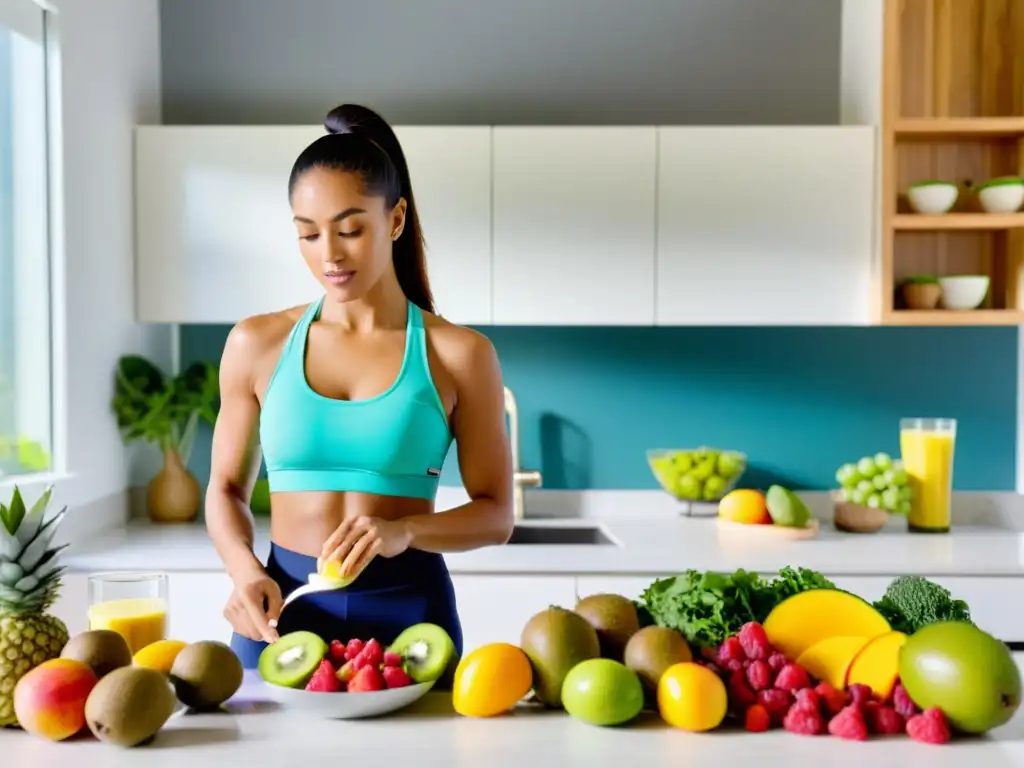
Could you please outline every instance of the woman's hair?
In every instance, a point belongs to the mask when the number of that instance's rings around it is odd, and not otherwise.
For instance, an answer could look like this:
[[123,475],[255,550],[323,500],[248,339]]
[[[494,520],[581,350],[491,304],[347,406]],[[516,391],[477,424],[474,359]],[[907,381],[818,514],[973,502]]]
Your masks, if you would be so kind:
[[408,299],[425,311],[434,312],[433,299],[427,274],[424,241],[405,157],[396,134],[382,117],[367,107],[346,103],[331,110],[325,118],[324,126],[329,133],[311,143],[297,158],[290,174],[288,190],[290,197],[296,182],[309,169],[319,167],[355,173],[361,177],[368,194],[383,196],[389,208],[393,208],[402,197],[407,201],[404,229],[393,245],[393,262],[399,284]]

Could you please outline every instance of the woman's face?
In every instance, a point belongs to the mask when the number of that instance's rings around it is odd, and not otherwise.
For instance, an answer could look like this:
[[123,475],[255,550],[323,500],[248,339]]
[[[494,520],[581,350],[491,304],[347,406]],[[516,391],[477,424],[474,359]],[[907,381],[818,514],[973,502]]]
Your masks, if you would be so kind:
[[389,209],[383,197],[366,195],[361,178],[352,173],[322,168],[311,168],[299,178],[292,191],[291,204],[301,252],[306,264],[331,297],[338,301],[347,301],[361,297],[392,267],[392,243],[404,227],[406,203],[402,198],[393,209]]

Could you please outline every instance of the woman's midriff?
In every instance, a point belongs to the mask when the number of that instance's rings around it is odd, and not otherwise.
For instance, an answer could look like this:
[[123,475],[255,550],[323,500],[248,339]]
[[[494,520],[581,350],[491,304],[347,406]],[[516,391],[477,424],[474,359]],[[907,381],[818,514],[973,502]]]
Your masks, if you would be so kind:
[[319,556],[324,542],[344,520],[361,516],[375,517],[392,521],[415,515],[428,514],[433,511],[433,502],[427,499],[391,497],[355,492],[290,492],[271,494],[271,539],[278,546],[313,557]]

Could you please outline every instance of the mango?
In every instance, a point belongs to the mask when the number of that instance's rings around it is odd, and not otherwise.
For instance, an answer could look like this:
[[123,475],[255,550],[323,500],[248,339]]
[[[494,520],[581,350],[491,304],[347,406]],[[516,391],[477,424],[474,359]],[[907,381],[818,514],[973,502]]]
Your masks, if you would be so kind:
[[891,627],[883,615],[862,598],[838,589],[816,589],[799,593],[782,601],[770,612],[763,625],[770,643],[789,658],[795,660],[810,647],[828,638],[844,636],[861,637],[871,639],[891,631]]
[[135,666],[153,669],[168,675],[178,655],[187,645],[184,641],[172,640],[163,640],[149,644],[135,653],[132,661]]
[[796,663],[817,679],[825,681],[838,690],[842,690],[845,686],[849,669],[856,656],[870,642],[869,638],[857,636],[834,636],[820,641],[804,651],[797,657]]
[[770,524],[772,520],[767,508],[765,496],[761,491],[754,489],[735,489],[724,496],[719,503],[718,511],[719,517],[732,522],[747,524]]
[[898,631],[891,631],[871,639],[854,658],[848,670],[846,685],[861,684],[869,686],[876,695],[884,699],[890,698],[899,677],[899,659],[900,649],[907,640],[907,635]]
[[91,667],[80,661],[64,658],[57,658],[42,663],[20,678],[14,690],[13,705],[18,722],[25,731],[51,741],[61,741],[77,734],[86,724],[85,706],[89,696],[99,679]]
[[496,642],[486,644],[473,650],[460,660],[455,671],[452,695],[453,709],[460,715],[472,717],[490,717],[502,714],[512,709],[529,693],[533,686],[533,673],[529,659],[520,648],[508,643]]

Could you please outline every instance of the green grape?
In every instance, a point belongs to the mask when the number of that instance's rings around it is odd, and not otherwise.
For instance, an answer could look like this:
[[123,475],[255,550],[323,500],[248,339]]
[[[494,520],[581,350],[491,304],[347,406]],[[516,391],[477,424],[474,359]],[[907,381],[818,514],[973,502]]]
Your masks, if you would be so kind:
[[859,481],[856,487],[857,490],[863,491],[866,496],[871,493],[875,490],[873,482],[869,479],[864,479]]
[[884,475],[885,474],[877,474],[872,479],[872,483],[875,489],[881,491],[888,487],[889,485]]
[[854,487],[861,479],[854,464],[848,463],[839,468],[836,473],[836,480],[841,487]]
[[912,486],[907,485],[899,488],[900,501],[911,501],[913,498],[913,490]]
[[892,467],[893,463],[893,459],[888,454],[883,452],[880,452],[875,454],[873,461],[878,469],[883,471]]
[[911,501],[907,500],[904,500],[900,502],[896,513],[903,515],[907,515],[911,512],[912,506]]
[[847,502],[852,502],[854,496],[856,492],[853,488],[845,487],[840,490],[840,497],[842,501]]
[[858,461],[857,468],[858,472],[865,478],[871,478],[878,473],[879,470],[871,457],[863,457]]
[[868,507],[877,509],[881,508],[881,497],[877,494],[871,494],[867,499],[865,503]]
[[881,496],[882,506],[887,510],[891,512],[896,512],[901,501],[898,489],[892,487],[888,487],[883,492]]
[[904,486],[908,484],[909,480],[908,473],[903,468],[890,470],[892,473],[889,483],[895,486]]
[[851,501],[856,504],[860,505],[864,505],[868,497],[868,492],[859,487],[851,491]]

